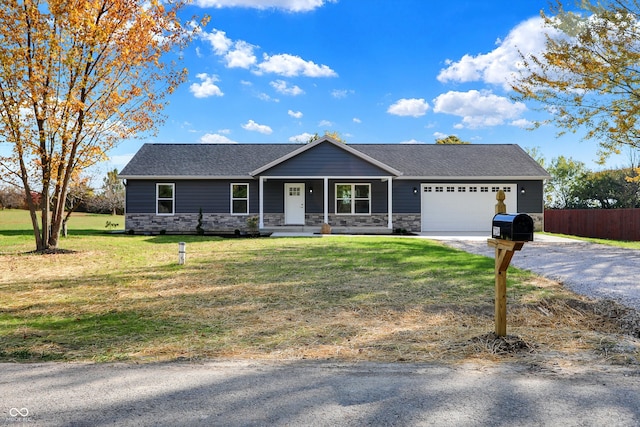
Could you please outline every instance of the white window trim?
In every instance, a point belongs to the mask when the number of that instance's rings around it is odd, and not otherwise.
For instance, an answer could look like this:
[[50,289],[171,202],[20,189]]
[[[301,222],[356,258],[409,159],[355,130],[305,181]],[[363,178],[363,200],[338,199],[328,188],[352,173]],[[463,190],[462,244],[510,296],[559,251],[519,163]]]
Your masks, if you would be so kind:
[[[345,216],[367,215],[369,216],[371,215],[372,201],[371,183],[350,183],[335,183],[334,188],[334,198],[335,202],[334,211],[336,215]],[[351,208],[351,213],[338,213],[338,206],[337,187],[341,185],[349,185],[352,187]],[[369,191],[368,192],[369,196],[367,199],[361,198],[356,199],[355,194],[355,185],[365,185],[369,187]],[[356,200],[368,200],[369,204],[369,209],[368,213],[356,213],[355,210]]]
[[[175,215],[176,208],[175,203],[175,183],[156,183],[156,215],[161,216],[171,216]],[[158,206],[160,200],[171,200],[172,204],[172,213],[162,213],[158,212]],[[172,197],[167,199],[166,197],[160,198],[159,195],[159,186],[171,186],[172,190]]]
[[[249,215],[250,208],[249,204],[250,196],[250,185],[247,183],[230,183],[230,211],[231,215],[238,216],[245,216]],[[233,205],[234,200],[246,200],[247,204],[247,212],[238,213],[234,212]],[[246,198],[233,198],[233,186],[240,186],[246,186],[247,194]]]

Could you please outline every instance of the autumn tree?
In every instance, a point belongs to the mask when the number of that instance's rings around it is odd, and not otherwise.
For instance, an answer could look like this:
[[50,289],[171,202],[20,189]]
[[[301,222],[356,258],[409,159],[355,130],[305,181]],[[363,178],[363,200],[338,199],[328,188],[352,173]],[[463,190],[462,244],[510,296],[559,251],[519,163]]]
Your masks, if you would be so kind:
[[449,135],[449,136],[441,138],[435,140],[435,143],[441,145],[456,145],[460,144],[465,145],[471,143],[462,140],[458,137],[454,135]]
[[577,0],[578,11],[568,11],[559,0],[549,14],[542,13],[543,22],[549,31],[544,52],[538,55],[522,54],[522,70],[513,85],[520,101],[537,101],[538,109],[550,114],[550,120],[536,122],[537,127],[550,121],[560,128],[560,134],[586,129],[585,139],[596,140],[600,145],[599,153],[602,161],[625,146],[640,148],[640,126],[638,122],[640,114],[640,24],[640,5],[638,0]]
[[[56,249],[70,183],[77,171],[104,159],[107,152],[120,141],[154,131],[162,119],[161,109],[167,101],[163,98],[185,79],[186,73],[174,63],[166,60],[168,54],[184,47],[192,35],[191,27],[182,25],[176,13],[184,6],[183,1],[135,0],[4,0],[0,6],[0,143],[9,145],[11,154],[0,159],[0,174],[6,180],[13,180],[23,188],[30,213],[37,251]],[[40,194],[42,198],[40,220],[33,194]]]
[[[325,131],[323,135],[329,137],[337,141],[346,144],[346,140],[341,136],[339,132],[335,131]],[[312,136],[311,136],[307,142],[308,143],[310,143],[320,139],[321,138],[317,132]]]

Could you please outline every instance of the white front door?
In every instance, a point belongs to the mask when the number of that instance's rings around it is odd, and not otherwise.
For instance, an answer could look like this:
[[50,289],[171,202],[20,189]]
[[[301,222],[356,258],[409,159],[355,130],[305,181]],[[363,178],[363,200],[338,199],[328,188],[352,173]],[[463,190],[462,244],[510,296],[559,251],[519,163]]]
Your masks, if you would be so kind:
[[285,183],[285,224],[290,225],[305,225],[305,183]]

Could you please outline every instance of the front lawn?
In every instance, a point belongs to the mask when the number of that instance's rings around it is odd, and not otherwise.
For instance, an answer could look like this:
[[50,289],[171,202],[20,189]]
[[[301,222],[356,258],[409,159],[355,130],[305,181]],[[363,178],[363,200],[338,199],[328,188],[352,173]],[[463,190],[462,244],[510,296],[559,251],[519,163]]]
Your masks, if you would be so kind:
[[[103,229],[62,239],[60,247],[74,252],[51,255],[32,255],[33,238],[28,231],[0,232],[0,361],[70,360],[83,361],[146,361],[217,358],[374,360],[379,361],[455,361],[503,358],[482,340],[493,329],[494,259],[464,253],[424,239],[391,237],[356,237],[227,239],[195,236],[137,236],[106,234]],[[588,303],[552,282],[513,268],[509,270],[508,301],[508,334],[519,336],[527,348],[509,357],[548,357],[574,359],[604,358],[602,345],[622,339],[613,323],[590,312]],[[187,242],[187,264],[177,265],[179,241]],[[627,363],[638,356],[637,346],[622,357]]]

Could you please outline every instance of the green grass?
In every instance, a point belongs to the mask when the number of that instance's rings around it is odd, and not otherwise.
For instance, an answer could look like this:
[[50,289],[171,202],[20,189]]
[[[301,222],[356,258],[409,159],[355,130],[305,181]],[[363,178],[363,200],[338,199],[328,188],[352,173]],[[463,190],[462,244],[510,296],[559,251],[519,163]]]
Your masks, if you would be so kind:
[[[343,360],[461,360],[479,355],[469,340],[493,329],[494,261],[490,258],[464,253],[424,239],[389,237],[357,237],[228,239],[198,236],[134,236],[105,233],[104,224],[109,217],[78,216],[78,228],[71,228],[69,237],[60,240],[60,247],[74,252],[49,255],[32,254],[33,239],[28,228],[18,224],[14,212],[0,212],[0,302],[0,361],[61,360],[102,361],[128,360],[145,361],[226,357],[257,358],[333,358]],[[517,333],[541,346],[558,346],[554,351],[566,351],[600,342],[603,336],[582,316],[577,323],[563,320],[559,310],[554,318],[537,309],[543,303],[547,312],[555,313],[553,302],[575,298],[555,284],[541,280],[530,273],[510,268],[508,297],[510,333]],[[177,265],[179,241],[187,242],[187,264]]]

